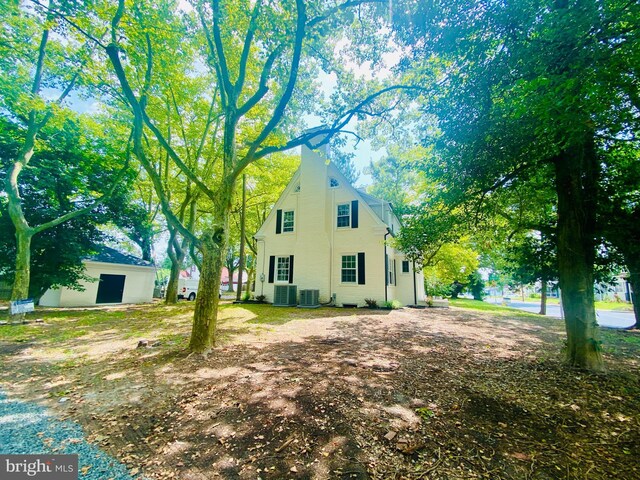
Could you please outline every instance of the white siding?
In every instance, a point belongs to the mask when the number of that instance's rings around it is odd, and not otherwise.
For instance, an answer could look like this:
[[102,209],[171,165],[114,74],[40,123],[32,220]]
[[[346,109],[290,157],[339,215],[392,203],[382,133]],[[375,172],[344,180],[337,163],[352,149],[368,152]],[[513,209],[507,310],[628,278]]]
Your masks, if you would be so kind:
[[[393,223],[395,233],[399,228],[399,222],[386,204],[369,206],[359,194],[326,158],[326,150],[316,151],[303,147],[301,166],[257,234],[258,246],[256,295],[265,295],[267,301],[273,301],[274,287],[278,282],[269,283],[269,260],[271,256],[294,256],[293,283],[299,289],[319,289],[321,303],[329,302],[332,294],[336,294],[336,305],[352,304],[364,307],[366,298],[375,299],[381,306],[385,299],[385,248],[384,243],[387,225]],[[342,255],[365,253],[365,284],[341,282]],[[414,304],[413,277],[413,273],[398,278],[397,285],[387,287],[387,300],[397,299],[404,304]],[[350,203],[358,200],[358,228],[352,228],[353,217],[348,227],[337,228],[337,208],[339,204]],[[276,234],[277,210],[295,210],[295,232]],[[418,300],[424,299],[422,275],[416,276]],[[401,271],[400,254],[396,255],[391,247],[387,247],[387,253],[392,255]],[[336,187],[330,187],[330,178],[335,178],[340,184]],[[389,222],[385,224],[380,219],[379,214]],[[295,187],[300,184],[300,191],[295,193]]]
[[127,304],[152,302],[155,276],[155,268],[129,265],[104,263],[87,261],[85,265],[85,274],[96,280],[92,282],[86,281],[79,282],[86,289],[82,291],[77,291],[65,288],[49,290],[44,294],[40,301],[40,306],[67,307],[96,306],[96,301],[100,274],[125,275],[125,280],[122,303]]

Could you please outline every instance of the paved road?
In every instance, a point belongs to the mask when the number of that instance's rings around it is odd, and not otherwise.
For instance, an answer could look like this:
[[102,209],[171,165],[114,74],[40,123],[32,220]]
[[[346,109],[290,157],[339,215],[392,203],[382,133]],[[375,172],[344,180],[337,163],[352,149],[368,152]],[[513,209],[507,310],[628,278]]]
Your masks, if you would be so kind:
[[[606,310],[597,310],[597,321],[601,327],[616,328],[626,328],[632,326],[635,322],[635,320],[633,312],[614,311]],[[538,313],[540,309],[539,303],[535,303],[516,301],[512,300],[509,306],[515,308],[535,313]],[[547,304],[547,316],[561,317],[560,306],[553,304]],[[490,303],[496,303],[492,299],[487,301]]]

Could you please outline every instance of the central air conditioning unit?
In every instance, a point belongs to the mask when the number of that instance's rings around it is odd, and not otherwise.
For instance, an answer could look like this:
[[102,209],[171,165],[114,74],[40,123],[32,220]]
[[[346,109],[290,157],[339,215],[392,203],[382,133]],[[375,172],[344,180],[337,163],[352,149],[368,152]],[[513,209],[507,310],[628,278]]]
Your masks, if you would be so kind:
[[312,308],[317,308],[320,306],[319,299],[319,290],[309,289],[300,289],[300,298],[299,307]]
[[293,285],[276,285],[274,289],[274,295],[273,306],[297,306],[297,286]]

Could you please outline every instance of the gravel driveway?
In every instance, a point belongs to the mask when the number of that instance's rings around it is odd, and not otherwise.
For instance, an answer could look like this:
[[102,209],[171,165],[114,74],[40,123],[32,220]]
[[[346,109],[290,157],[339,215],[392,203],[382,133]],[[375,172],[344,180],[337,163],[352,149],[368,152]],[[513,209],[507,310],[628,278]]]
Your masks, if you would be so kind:
[[0,391],[0,454],[79,454],[79,479],[112,480],[129,480],[133,478],[128,472],[125,466],[93,445],[88,443],[80,426],[74,422],[58,420],[43,407],[39,405],[10,398]]

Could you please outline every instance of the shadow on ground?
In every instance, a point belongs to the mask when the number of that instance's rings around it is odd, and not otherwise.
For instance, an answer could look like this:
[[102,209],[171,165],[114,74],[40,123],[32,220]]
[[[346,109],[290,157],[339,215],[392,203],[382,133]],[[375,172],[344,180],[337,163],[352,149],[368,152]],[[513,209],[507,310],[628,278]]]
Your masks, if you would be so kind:
[[131,329],[114,321],[94,324],[85,336],[69,338],[54,345],[37,336],[28,348],[4,353],[11,372],[3,373],[5,383],[13,375],[12,393],[53,404],[60,413],[81,421],[93,441],[151,478],[238,478],[514,478],[636,478],[640,419],[637,348],[618,358],[606,376],[568,370],[558,360],[563,337],[561,325],[544,318],[492,318],[489,314],[460,311],[407,310],[378,312],[331,309],[308,311],[253,306],[226,311],[219,327],[223,342],[207,359],[183,353],[189,327],[187,307],[164,311],[168,318],[131,324],[131,328],[163,338],[157,348],[134,349],[138,336],[127,336]]

